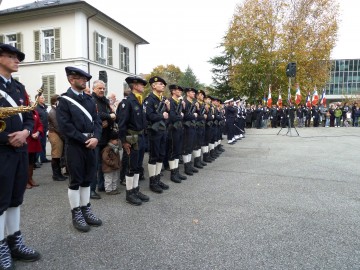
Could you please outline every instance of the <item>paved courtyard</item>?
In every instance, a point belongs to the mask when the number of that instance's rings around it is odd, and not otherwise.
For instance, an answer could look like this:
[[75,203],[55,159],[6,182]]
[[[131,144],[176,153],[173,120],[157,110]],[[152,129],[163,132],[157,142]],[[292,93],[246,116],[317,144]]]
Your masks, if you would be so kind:
[[246,138],[233,145],[225,145],[226,151],[215,161],[181,184],[169,182],[169,172],[165,171],[164,182],[169,183],[170,189],[159,195],[151,192],[148,187],[148,180],[140,182],[143,192],[151,197],[149,202],[139,207],[126,204],[124,186],[120,195],[110,197],[101,192],[103,198],[92,202],[94,212],[103,220],[103,226],[91,229],[90,233],[80,233],[73,228],[67,195],[67,182],[52,182],[50,164],[45,164],[34,172],[35,179],[40,183],[40,187],[26,191],[25,202],[22,208],[22,229],[27,244],[39,250],[43,256],[40,261],[32,263],[16,262],[16,269],[88,269],[265,269],[360,269],[360,128],[305,128],[298,129],[299,137],[293,128],[290,135],[285,128],[277,135],[279,129],[248,129]]

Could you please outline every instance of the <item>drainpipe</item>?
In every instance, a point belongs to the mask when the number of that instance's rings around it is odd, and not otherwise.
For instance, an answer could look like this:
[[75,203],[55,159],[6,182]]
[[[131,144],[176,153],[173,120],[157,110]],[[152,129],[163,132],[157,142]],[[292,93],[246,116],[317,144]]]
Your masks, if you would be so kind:
[[[98,12],[96,12],[96,13],[88,17],[87,18],[87,57],[88,71],[89,75],[90,73],[90,50],[89,46],[90,48],[89,42],[90,44],[90,40],[89,25],[89,21],[90,19],[98,14]],[[90,85],[89,86],[90,88]]]

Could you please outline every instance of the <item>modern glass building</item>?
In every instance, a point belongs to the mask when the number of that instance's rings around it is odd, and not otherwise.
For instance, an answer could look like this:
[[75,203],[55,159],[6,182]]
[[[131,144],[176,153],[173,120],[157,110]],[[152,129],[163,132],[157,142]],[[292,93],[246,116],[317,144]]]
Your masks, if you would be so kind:
[[346,97],[350,98],[353,97],[360,96],[360,59],[338,59],[333,61],[332,68],[330,74],[330,79],[326,86],[326,95],[327,99],[340,100]]

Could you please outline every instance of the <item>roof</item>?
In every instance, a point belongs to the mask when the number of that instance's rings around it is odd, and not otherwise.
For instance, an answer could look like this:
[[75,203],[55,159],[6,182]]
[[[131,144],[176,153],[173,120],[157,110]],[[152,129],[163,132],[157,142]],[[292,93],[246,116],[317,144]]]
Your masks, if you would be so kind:
[[137,42],[137,44],[150,44],[146,40],[142,38],[123,25],[118,22],[99,10],[89,4],[85,1],[81,0],[45,0],[41,1],[37,0],[37,1],[3,10],[0,10],[0,17],[4,18],[7,15],[19,15],[25,13],[40,11],[44,11],[47,13],[51,13],[53,9],[58,9],[62,7],[67,7],[76,6],[81,6],[86,10],[91,12],[91,17],[96,16],[102,17],[106,20],[114,27],[120,29],[124,32],[133,37]]

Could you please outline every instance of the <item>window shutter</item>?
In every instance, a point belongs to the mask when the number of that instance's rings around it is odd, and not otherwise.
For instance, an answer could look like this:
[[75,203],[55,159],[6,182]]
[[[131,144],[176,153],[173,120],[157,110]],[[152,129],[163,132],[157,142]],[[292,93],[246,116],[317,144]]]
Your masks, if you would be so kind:
[[108,59],[107,58],[108,65],[112,66],[113,64],[112,48],[112,39],[108,38],[107,39],[107,45],[108,45],[107,49],[107,53]]
[[44,90],[43,95],[45,99],[45,103],[50,104],[51,102],[51,95],[52,97],[55,93],[55,77],[54,75],[50,75],[48,76],[43,76],[42,78],[43,88]]
[[4,35],[0,35],[0,42],[3,43],[4,43]]
[[129,72],[129,48],[126,47],[125,50],[125,71]]
[[94,55],[96,63],[97,62],[99,62],[99,50],[98,37],[98,33],[96,32],[94,32],[94,42],[95,52],[94,50],[95,55]]
[[35,56],[35,61],[40,61],[40,31],[34,31],[34,40]]
[[17,40],[16,45],[17,49],[20,49],[18,50],[23,51],[22,44],[22,35],[21,33],[17,33],[16,36],[16,42]]
[[120,52],[120,69],[123,70],[124,70],[124,57],[123,50],[124,52],[124,47],[120,44],[119,48]]
[[54,29],[55,35],[55,59],[60,59],[61,57],[61,41],[60,28],[56,28]]

